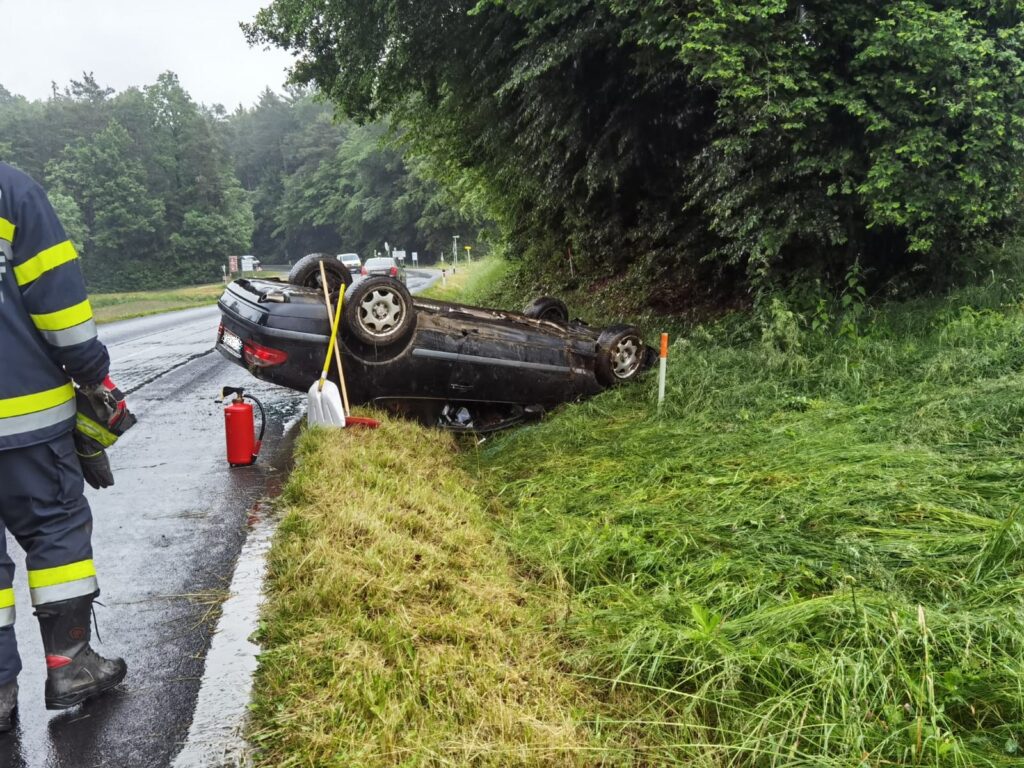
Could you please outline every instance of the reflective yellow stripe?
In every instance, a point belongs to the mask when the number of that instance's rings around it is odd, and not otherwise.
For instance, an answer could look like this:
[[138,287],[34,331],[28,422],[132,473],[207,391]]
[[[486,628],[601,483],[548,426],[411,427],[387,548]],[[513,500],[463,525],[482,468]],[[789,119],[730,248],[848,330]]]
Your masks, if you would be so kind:
[[35,256],[27,260],[22,264],[14,267],[15,279],[19,286],[23,286],[37,279],[45,273],[77,258],[77,253],[69,239],[41,252]]
[[11,588],[0,590],[0,609],[9,608],[15,605],[15,599],[14,590]]
[[78,304],[63,310],[46,314],[33,314],[29,316],[37,328],[42,331],[60,331],[88,321],[94,317],[89,301],[86,300]]
[[6,240],[10,242],[13,242],[15,231],[15,225],[9,221],[1,217],[0,218],[0,239]]
[[75,395],[73,386],[70,382],[57,388],[39,393],[6,399],[0,399],[0,419],[16,417],[38,412],[57,407],[74,399]]
[[90,559],[52,568],[37,570],[28,570],[29,589],[36,589],[58,585],[96,576],[93,560]]
[[118,437],[102,426],[79,411],[77,414],[77,423],[76,427],[78,431],[94,440],[104,448],[110,448],[118,439]]

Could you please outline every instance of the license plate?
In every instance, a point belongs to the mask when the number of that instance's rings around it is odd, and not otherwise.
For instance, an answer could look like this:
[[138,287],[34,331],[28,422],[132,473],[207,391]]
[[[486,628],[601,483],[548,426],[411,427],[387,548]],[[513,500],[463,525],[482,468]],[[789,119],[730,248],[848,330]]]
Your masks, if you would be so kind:
[[223,332],[221,340],[223,345],[236,356],[241,357],[243,346],[243,341],[237,336],[228,330],[226,328]]

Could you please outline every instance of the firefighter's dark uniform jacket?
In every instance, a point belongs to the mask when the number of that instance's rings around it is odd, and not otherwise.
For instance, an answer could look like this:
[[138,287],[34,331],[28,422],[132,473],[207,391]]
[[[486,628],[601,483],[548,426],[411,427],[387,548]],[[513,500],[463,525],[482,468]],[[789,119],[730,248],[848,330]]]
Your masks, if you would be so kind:
[[[43,190],[30,177],[0,162],[0,519],[25,548],[32,604],[37,605],[94,593],[98,589],[91,551],[91,512],[83,494],[83,482],[71,435],[76,416],[74,386],[100,383],[108,373],[109,356],[99,339],[76,254]],[[13,564],[5,552],[5,537],[0,529],[0,685],[20,670],[14,636]]]

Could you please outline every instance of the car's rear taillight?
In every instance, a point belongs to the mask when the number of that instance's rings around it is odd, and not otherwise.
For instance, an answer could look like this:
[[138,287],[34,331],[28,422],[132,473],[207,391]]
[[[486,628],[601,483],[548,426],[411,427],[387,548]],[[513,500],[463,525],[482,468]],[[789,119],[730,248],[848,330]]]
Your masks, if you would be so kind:
[[392,278],[396,278],[397,277],[399,272],[398,268],[393,266],[390,270],[389,274]]
[[288,359],[288,354],[284,351],[271,348],[249,341],[244,343],[244,355],[246,363],[253,366],[262,368],[275,366],[285,363]]
[[366,276],[368,273],[367,269],[365,265],[364,265],[360,267],[360,274],[364,276]]

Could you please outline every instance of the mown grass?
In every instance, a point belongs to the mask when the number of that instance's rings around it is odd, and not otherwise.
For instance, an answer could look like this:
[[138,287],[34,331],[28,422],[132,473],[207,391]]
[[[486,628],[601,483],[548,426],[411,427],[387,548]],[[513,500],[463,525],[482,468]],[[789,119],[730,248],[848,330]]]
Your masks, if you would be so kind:
[[518,577],[483,510],[485,505],[458,464],[450,437],[409,423],[388,421],[379,431],[309,430],[299,440],[296,469],[283,496],[286,511],[269,558],[268,597],[261,623],[261,653],[249,733],[261,766],[566,766],[595,764],[594,754],[622,754],[615,740],[626,736],[618,726],[607,736],[588,724],[600,707],[586,684],[563,671],[558,635],[546,631],[566,604],[558,590],[535,591]]
[[[98,293],[89,295],[97,323],[106,323],[201,306],[214,305],[223,293],[225,286],[222,282],[163,290],[131,292]],[[285,278],[283,274],[271,272],[250,273],[240,273],[238,277]]]
[[97,322],[106,323],[199,306],[213,305],[224,291],[224,283],[218,283],[161,291],[128,292],[91,294],[90,299]]
[[451,270],[451,263],[434,265],[439,269],[443,267],[448,271],[444,286],[440,281],[420,295],[426,298],[431,298],[442,301],[453,301],[472,304],[477,303],[489,294],[490,289],[509,271],[510,265],[508,261],[498,257],[481,258],[467,265],[464,261],[460,262],[457,273],[453,274]]
[[565,409],[547,422],[495,438],[465,457],[522,570],[553,591],[571,590],[567,620],[559,627],[572,642],[562,661],[576,674],[607,691],[632,689],[646,706],[619,708],[622,727],[645,727],[644,747],[663,750],[652,764],[637,749],[634,764],[871,766],[880,765],[1018,765],[1024,744],[1024,441],[1024,310],[1013,286],[962,292],[950,299],[887,307],[863,323],[859,337],[840,339],[793,329],[765,334],[742,318],[695,330],[672,346],[667,406],[657,414],[655,378]]

